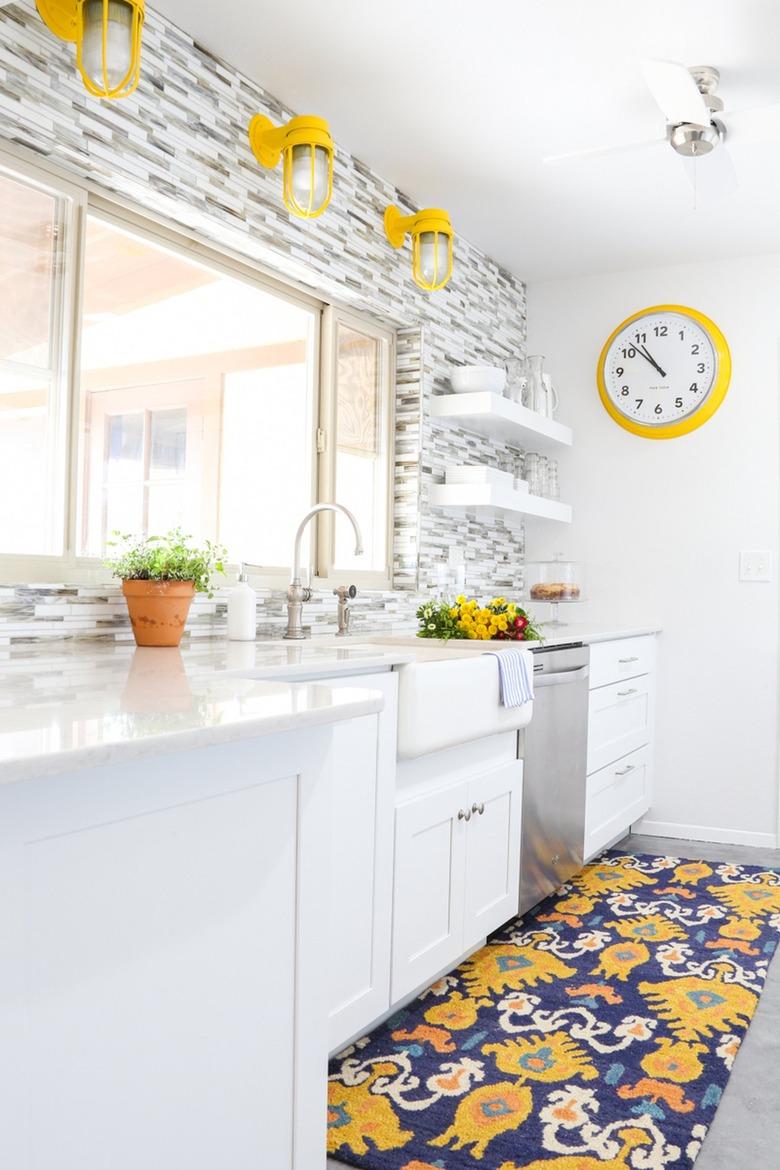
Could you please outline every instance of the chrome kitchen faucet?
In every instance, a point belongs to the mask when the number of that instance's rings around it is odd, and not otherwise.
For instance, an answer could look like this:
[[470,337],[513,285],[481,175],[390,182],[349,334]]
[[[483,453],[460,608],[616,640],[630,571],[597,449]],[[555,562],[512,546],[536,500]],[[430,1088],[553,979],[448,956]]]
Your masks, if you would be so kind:
[[290,640],[299,640],[307,637],[302,624],[302,605],[311,599],[312,592],[309,587],[303,587],[301,583],[300,554],[301,540],[306,526],[312,518],[322,511],[343,512],[351,522],[356,536],[355,555],[361,555],[363,551],[361,530],[355,517],[349,509],[337,503],[321,503],[316,505],[305,515],[300,524],[295,537],[292,573],[292,579],[287,591],[287,609],[288,615],[287,628],[284,638]]

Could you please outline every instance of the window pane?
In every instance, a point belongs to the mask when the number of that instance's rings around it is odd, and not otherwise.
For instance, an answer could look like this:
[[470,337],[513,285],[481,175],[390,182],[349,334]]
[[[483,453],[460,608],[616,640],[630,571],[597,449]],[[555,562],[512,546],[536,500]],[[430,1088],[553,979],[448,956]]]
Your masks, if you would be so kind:
[[55,247],[59,219],[57,199],[49,193],[0,173],[0,305],[0,358],[48,370],[53,365],[51,327],[57,258]]
[[264,289],[170,251],[98,219],[90,217],[87,228],[82,346],[81,551],[100,556],[113,527],[134,533],[160,533],[178,524],[199,540],[206,538],[226,543],[231,561],[245,560],[270,567],[288,566],[296,523],[312,502],[313,366],[314,313]]
[[0,172],[0,554],[56,555],[62,553],[64,522],[65,385],[59,328],[62,312],[65,226],[70,202],[17,176]]
[[0,372],[0,530],[3,553],[24,554],[39,554],[49,551],[47,537],[49,506],[47,498],[50,483],[48,471],[48,414],[49,382]]
[[336,500],[354,512],[361,526],[365,552],[359,557],[354,556],[354,540],[349,526],[337,522],[335,529],[335,568],[384,572],[388,561],[387,538],[388,482],[388,442],[386,421],[389,389],[387,342],[338,323],[337,328],[337,429]]

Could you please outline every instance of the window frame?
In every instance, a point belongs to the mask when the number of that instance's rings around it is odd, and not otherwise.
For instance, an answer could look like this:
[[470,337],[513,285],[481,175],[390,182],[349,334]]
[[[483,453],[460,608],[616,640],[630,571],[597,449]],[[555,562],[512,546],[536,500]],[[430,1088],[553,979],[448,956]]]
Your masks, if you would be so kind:
[[[335,435],[335,356],[329,343],[337,319],[388,343],[388,363],[385,405],[388,431],[387,558],[386,572],[351,572],[351,582],[373,589],[392,588],[394,509],[394,408],[395,332],[371,318],[318,297],[301,285],[279,277],[254,260],[204,240],[189,229],[169,222],[118,198],[110,197],[87,180],[64,178],[59,168],[45,161],[30,161],[26,149],[5,143],[0,150],[0,170],[71,200],[65,233],[64,282],[60,328],[62,380],[57,426],[60,455],[62,555],[0,553],[0,583],[23,584],[30,581],[103,585],[110,580],[101,558],[78,555],[81,403],[81,365],[80,358],[87,217],[91,216],[147,239],[152,244],[166,248],[282,298],[313,314],[311,367],[313,415],[312,454],[312,503],[331,500],[335,475],[335,452],[318,451],[317,434],[325,419],[330,419],[325,428]],[[331,572],[333,542],[326,518],[312,528],[313,589],[328,589],[337,583]],[[289,582],[291,566],[247,565],[251,582],[260,587],[283,590]],[[290,557],[295,534],[290,532]]]
[[53,554],[0,553],[0,580],[13,583],[55,579],[62,568],[70,565],[71,453],[70,443],[72,395],[76,368],[74,350],[76,335],[75,323],[80,319],[80,262],[81,218],[86,202],[86,193],[82,188],[4,149],[0,154],[0,172],[12,179],[17,178],[59,200],[65,200],[65,212],[61,221],[64,239],[61,243],[59,286],[53,299],[51,320],[52,380],[57,389],[52,420],[55,452],[54,473],[59,482],[58,497],[50,506],[60,514],[52,526],[58,530],[62,552]]
[[[319,463],[318,496],[322,502],[334,502],[337,464],[337,331],[341,325],[376,339],[385,346],[383,378],[385,399],[382,414],[382,423],[387,440],[385,564],[382,570],[338,570],[335,566],[335,515],[331,512],[322,513],[318,521],[316,573],[313,581],[325,588],[335,588],[342,584],[353,584],[375,590],[392,588],[394,517],[394,484],[395,380],[396,356],[394,331],[361,314],[330,304],[325,306],[322,323],[319,430],[324,441]],[[347,574],[349,581],[341,580]]]

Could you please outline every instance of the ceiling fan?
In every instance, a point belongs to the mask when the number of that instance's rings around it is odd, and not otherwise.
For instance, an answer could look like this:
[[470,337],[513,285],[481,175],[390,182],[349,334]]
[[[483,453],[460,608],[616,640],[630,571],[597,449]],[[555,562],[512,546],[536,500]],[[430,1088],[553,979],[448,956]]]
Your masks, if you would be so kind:
[[[780,107],[773,105],[753,110],[731,111],[724,117],[724,104],[717,92],[720,78],[719,70],[711,66],[686,67],[679,63],[661,60],[647,60],[641,63],[645,81],[666,120],[665,135],[653,139],[611,145],[547,156],[543,160],[544,164],[558,163],[596,156],[663,146],[671,147],[683,161],[688,177],[697,193],[721,198],[737,189],[737,174],[726,143],[761,142],[780,138]],[[698,160],[707,158],[706,164],[697,165]]]

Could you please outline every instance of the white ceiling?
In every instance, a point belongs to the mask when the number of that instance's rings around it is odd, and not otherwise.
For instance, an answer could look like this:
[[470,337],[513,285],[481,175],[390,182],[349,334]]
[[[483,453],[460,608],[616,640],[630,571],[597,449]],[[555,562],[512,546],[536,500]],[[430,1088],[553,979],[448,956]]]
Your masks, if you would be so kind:
[[[661,136],[665,124],[644,83],[639,64],[645,56],[718,66],[727,111],[780,103],[780,4],[775,0],[421,0],[295,0],[284,4],[276,0],[151,0],[157,8],[204,45],[298,111],[328,117],[336,141],[405,191],[417,204],[445,206],[458,231],[524,279],[535,280],[718,257],[780,251],[780,110],[773,141],[763,145],[763,119],[751,125],[760,143],[742,141],[736,129],[729,147],[741,182],[737,194],[697,208],[681,162],[668,146],[543,166],[544,155]],[[705,158],[696,165],[706,187]]]

